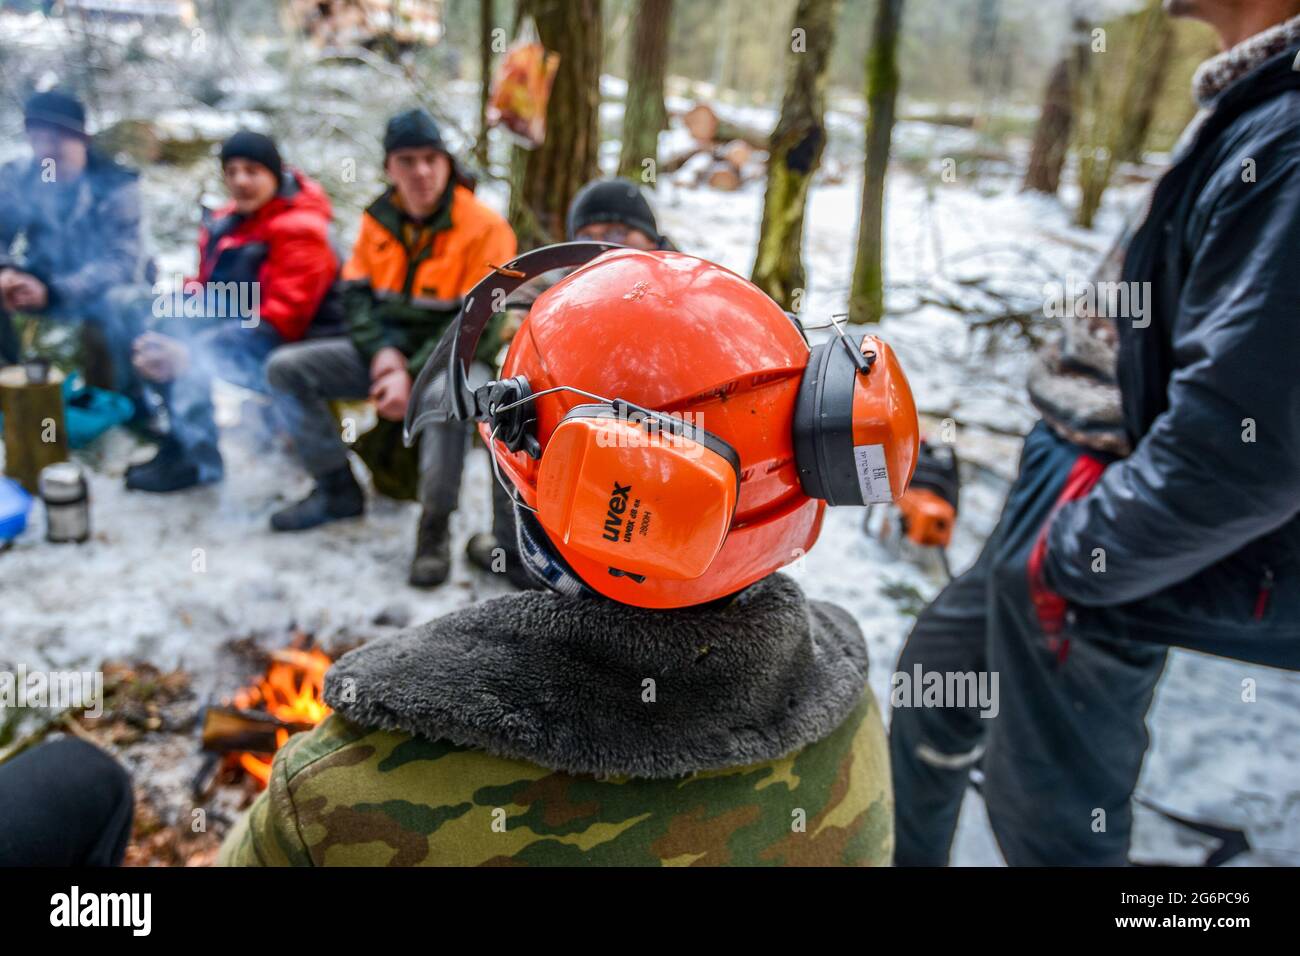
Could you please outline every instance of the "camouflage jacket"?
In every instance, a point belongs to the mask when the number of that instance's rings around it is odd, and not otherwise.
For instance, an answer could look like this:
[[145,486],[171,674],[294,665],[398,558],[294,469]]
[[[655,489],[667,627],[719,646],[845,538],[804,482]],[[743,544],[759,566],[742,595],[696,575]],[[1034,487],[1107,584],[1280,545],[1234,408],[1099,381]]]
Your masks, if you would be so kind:
[[725,607],[656,612],[538,592],[497,599],[364,647],[338,660],[327,681],[327,698],[337,711],[313,731],[293,737],[277,754],[269,787],[225,840],[220,861],[239,865],[888,865],[892,854],[892,807],[887,748],[878,707],[867,686],[863,636],[845,611],[806,599],[792,580],[777,574],[749,588]]

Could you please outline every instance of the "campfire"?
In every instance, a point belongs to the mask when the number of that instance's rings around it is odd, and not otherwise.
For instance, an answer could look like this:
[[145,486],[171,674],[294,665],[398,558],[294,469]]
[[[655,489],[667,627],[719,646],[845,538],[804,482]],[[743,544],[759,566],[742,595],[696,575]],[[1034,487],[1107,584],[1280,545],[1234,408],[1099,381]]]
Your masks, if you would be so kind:
[[331,712],[323,700],[324,674],[333,661],[317,647],[286,647],[270,653],[265,673],[253,683],[237,691],[227,703],[207,707],[203,718],[202,748],[214,755],[225,755],[225,764],[238,766],[262,788],[269,780],[273,754],[294,733],[311,729]]

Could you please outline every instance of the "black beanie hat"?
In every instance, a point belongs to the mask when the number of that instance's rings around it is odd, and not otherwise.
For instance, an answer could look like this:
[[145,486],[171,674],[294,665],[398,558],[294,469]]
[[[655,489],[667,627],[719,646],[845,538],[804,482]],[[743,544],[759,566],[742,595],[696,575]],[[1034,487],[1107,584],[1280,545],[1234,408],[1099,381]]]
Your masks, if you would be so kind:
[[622,177],[593,181],[582,187],[570,204],[567,220],[567,238],[573,240],[579,230],[588,225],[599,223],[619,223],[642,231],[658,245],[663,243],[653,212],[639,188],[631,181]]
[[387,123],[383,140],[385,158],[396,149],[419,147],[431,147],[451,156],[442,138],[438,125],[428,112],[419,107],[394,115]]
[[250,160],[264,166],[272,172],[278,182],[282,178],[283,169],[282,160],[275,142],[272,138],[263,134],[247,130],[240,130],[227,139],[221,148],[220,159],[223,168],[231,158],[240,158]]
[[24,104],[24,119],[26,128],[37,127],[46,127],[85,136],[85,109],[81,102],[71,94],[57,90],[32,94]]

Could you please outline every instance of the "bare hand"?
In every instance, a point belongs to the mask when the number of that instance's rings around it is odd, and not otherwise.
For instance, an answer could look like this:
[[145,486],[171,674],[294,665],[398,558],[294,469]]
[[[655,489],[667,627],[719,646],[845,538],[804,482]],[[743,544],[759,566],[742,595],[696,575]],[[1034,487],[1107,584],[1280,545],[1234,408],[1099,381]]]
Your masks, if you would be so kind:
[[9,311],[26,311],[39,312],[48,305],[48,290],[45,284],[34,276],[15,269],[6,269],[0,275],[0,296],[3,300],[4,307]]
[[139,374],[148,381],[159,383],[172,381],[187,370],[189,366],[189,350],[183,343],[176,339],[154,332],[147,332],[137,338],[133,344],[132,364]]
[[383,377],[373,381],[370,392],[370,397],[375,403],[377,412],[380,417],[390,421],[399,421],[403,419],[410,396],[412,381],[408,372],[404,366],[388,372]]
[[9,268],[0,269],[0,308],[7,312],[15,310],[11,298],[11,292],[19,275],[16,269]]

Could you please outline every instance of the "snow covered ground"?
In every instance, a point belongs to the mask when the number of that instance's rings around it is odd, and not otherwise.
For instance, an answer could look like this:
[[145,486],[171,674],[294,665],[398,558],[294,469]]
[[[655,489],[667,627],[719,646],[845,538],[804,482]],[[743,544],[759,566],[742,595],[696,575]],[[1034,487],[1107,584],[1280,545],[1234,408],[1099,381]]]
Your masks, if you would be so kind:
[[[413,591],[404,583],[415,532],[416,506],[373,497],[366,517],[296,536],[270,534],[269,512],[306,490],[307,480],[289,458],[258,450],[234,427],[223,438],[228,473],[222,485],[165,497],[126,493],[120,478],[130,459],[148,454],[123,433],[112,433],[81,458],[91,469],[93,541],[78,547],[50,545],[43,540],[44,517],[38,504],[27,532],[0,560],[0,667],[57,668],[92,667],[106,659],[144,660],[191,670],[199,693],[227,693],[246,676],[231,671],[222,645],[241,636],[279,645],[293,626],[314,633],[326,645],[372,638],[509,590],[508,585],[470,568],[461,556],[465,538],[489,525],[489,466],[482,448],[472,451],[453,528],[457,561],[451,581],[434,592]],[[1143,795],[1175,812],[1245,828],[1259,849],[1248,862],[1300,863],[1300,676],[1177,651],[1173,653],[1150,717],[1152,747],[1140,788]],[[897,170],[888,182],[887,269],[891,282],[1001,270],[1009,283],[1041,284],[1022,253],[1035,255],[1058,281],[1087,269],[1138,197],[1132,188],[1112,191],[1094,233],[1074,229],[1061,203],[1018,193],[1012,181],[943,183],[934,175]],[[899,352],[923,411],[960,421],[959,451],[971,461],[952,559],[956,571],[970,564],[995,521],[1018,454],[1018,435],[1034,420],[1022,388],[1030,348],[1013,338],[977,342],[962,321],[930,307],[885,323],[881,333]],[[812,596],[841,603],[856,615],[870,648],[873,687],[882,702],[888,699],[889,677],[912,620],[908,592],[928,599],[941,581],[863,534],[861,509],[831,509],[819,545],[792,571]],[[662,226],[681,248],[748,274],[761,213],[762,182],[728,193],[661,186],[658,202]],[[850,175],[842,184],[815,187],[808,212],[806,253],[809,281],[801,315],[811,324],[843,310],[851,271],[860,182]],[[1140,858],[1191,862],[1204,854],[1204,844],[1140,809],[1134,850]],[[962,816],[954,856],[960,865],[1001,862],[979,798],[972,794]],[[904,123],[899,140],[942,157],[959,133]],[[243,394],[223,388],[219,402],[223,418],[233,425]],[[192,254],[188,245],[161,249],[165,264],[180,269]],[[339,226],[346,241],[355,234],[355,210],[346,210]],[[1241,702],[1244,678],[1257,681],[1257,700]],[[154,193],[176,188],[176,172],[153,182]],[[495,183],[482,191],[500,209],[506,196]],[[831,125],[853,126],[838,114]]]

